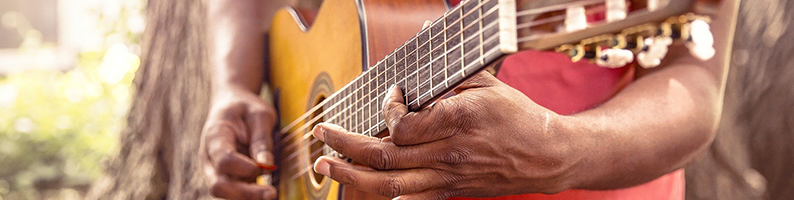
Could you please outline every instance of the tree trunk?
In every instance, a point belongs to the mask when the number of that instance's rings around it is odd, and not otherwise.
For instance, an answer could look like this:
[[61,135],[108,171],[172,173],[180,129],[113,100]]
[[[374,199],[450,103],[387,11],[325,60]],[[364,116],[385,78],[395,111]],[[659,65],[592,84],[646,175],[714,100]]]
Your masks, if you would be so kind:
[[794,119],[791,112],[794,107],[794,93],[791,88],[794,83],[794,59],[790,56],[794,47],[794,18],[788,10],[794,9],[794,1],[764,0],[743,0],[740,6],[733,52],[725,99],[724,111],[718,134],[707,156],[687,168],[687,199],[774,199],[794,199],[794,181],[791,177],[794,171]]
[[198,152],[201,130],[208,110],[210,90],[209,75],[206,58],[204,26],[205,5],[203,0],[154,0],[148,2],[147,12],[147,26],[142,38],[142,62],[134,81],[136,89],[127,121],[127,128],[122,132],[120,153],[110,161],[106,175],[96,182],[87,195],[87,199],[195,199],[209,197],[200,163]]

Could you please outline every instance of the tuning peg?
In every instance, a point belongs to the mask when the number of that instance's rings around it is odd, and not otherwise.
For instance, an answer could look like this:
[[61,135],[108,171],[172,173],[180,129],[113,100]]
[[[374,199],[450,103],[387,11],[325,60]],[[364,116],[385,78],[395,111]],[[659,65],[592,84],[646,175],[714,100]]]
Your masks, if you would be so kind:
[[601,51],[599,57],[595,60],[597,65],[602,67],[611,68],[620,68],[633,61],[635,55],[630,50],[620,49],[605,49]]
[[581,30],[587,28],[587,22],[585,8],[582,6],[571,6],[566,9],[565,27],[566,32],[571,32]]
[[563,53],[569,56],[570,57],[572,62],[577,62],[584,58],[585,53],[584,46],[582,45],[562,45],[555,50],[558,52]]
[[661,60],[666,56],[669,47],[672,43],[672,38],[665,36],[658,36],[656,37],[646,38],[644,42],[645,47],[637,56],[637,60],[640,65],[644,68],[652,68],[656,67],[661,64]]
[[685,45],[689,48],[691,54],[695,57],[699,59],[704,61],[712,58],[715,54],[714,43],[714,39],[708,23],[700,19],[698,19],[688,24],[689,28],[689,36],[690,36]]
[[606,18],[608,22],[620,20],[625,19],[627,15],[627,10],[626,1],[624,0],[607,0],[606,3],[607,10],[606,14]]

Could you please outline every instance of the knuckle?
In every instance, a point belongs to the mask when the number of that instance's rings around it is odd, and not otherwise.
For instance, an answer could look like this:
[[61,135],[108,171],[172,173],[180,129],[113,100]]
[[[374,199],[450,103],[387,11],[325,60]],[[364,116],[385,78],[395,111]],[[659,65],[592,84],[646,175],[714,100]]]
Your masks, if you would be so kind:
[[215,158],[217,159],[216,165],[216,169],[228,169],[232,167],[234,165],[231,154],[231,153],[226,152],[228,153],[225,153],[221,154],[219,158]]
[[411,126],[408,122],[407,124],[405,119],[399,119],[395,125],[394,124],[393,130],[390,130],[390,135],[392,139],[392,142],[396,144],[405,144],[407,143],[409,139],[408,135],[410,131]]
[[[347,170],[336,170],[337,172],[335,177],[333,178],[336,180],[341,184],[355,188],[358,186],[358,180],[351,171]],[[332,167],[332,171],[331,174],[334,174],[333,169]]]
[[218,197],[223,198],[223,184],[216,180],[210,183],[210,194],[215,197]]
[[[325,134],[326,143],[331,147],[339,151],[343,151],[347,150],[348,142],[348,141],[342,138],[335,137],[331,136],[334,134]],[[330,133],[330,131],[329,131],[325,133]]]
[[395,197],[400,195],[404,193],[405,187],[405,181],[402,179],[396,177],[392,177],[382,183],[382,185],[379,189],[379,194],[389,197]]
[[469,157],[469,153],[465,149],[457,148],[453,148],[449,150],[442,153],[440,157],[440,162],[444,164],[451,165],[457,165],[462,163]]
[[394,161],[393,160],[393,155],[383,148],[379,146],[373,145],[369,145],[364,152],[370,166],[377,169],[383,170],[390,169],[393,165]]

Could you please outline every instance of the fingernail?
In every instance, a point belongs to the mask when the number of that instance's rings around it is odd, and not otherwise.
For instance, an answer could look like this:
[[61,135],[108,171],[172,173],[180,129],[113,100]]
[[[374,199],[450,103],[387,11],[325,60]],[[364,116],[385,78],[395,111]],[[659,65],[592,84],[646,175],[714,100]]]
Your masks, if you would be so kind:
[[314,164],[314,171],[321,174],[325,176],[329,176],[330,172],[330,163],[329,165],[328,161],[324,160],[323,157],[321,157],[317,159]]
[[261,152],[260,152],[255,155],[254,159],[256,162],[257,166],[263,170],[268,171],[273,171],[277,170],[277,166],[273,164],[273,157],[272,153],[265,151]]
[[385,108],[388,103],[391,96],[395,87],[395,85],[391,85],[387,91],[387,92],[384,96],[383,102],[381,106],[383,108]]
[[261,152],[257,153],[255,158],[256,162],[261,163],[259,164],[263,164],[267,165],[272,163],[270,162],[272,157],[270,153],[266,152],[262,151],[264,152]]
[[312,135],[317,139],[323,141],[325,141],[325,138],[324,138],[326,131],[324,127],[319,124],[316,124],[312,131]]

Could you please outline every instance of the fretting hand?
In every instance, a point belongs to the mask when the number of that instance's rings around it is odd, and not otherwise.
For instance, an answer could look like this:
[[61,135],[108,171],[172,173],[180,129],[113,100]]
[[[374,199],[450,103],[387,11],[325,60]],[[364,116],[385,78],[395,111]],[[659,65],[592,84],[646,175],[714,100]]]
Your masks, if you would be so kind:
[[568,132],[560,122],[564,117],[538,105],[520,92],[499,81],[489,73],[481,72],[455,89],[457,95],[439,101],[420,111],[410,113],[404,103],[402,92],[396,88],[391,89],[383,106],[383,111],[390,133],[389,137],[379,139],[350,132],[336,125],[321,123],[313,129],[314,136],[339,152],[367,166],[354,165],[337,158],[324,156],[317,160],[314,166],[315,171],[350,187],[390,197],[399,196],[403,199],[444,199],[455,196],[485,197],[527,193],[555,193],[570,188],[574,183],[571,178],[577,176],[580,161],[586,148],[575,133]]

